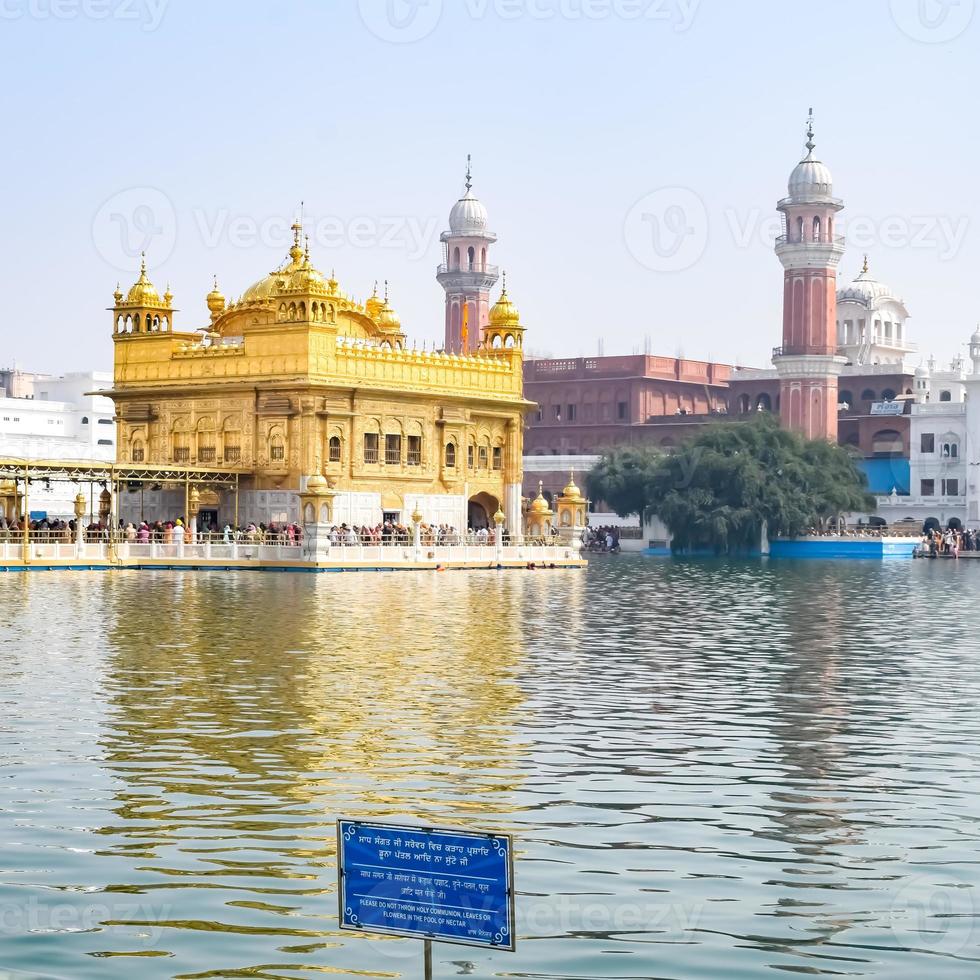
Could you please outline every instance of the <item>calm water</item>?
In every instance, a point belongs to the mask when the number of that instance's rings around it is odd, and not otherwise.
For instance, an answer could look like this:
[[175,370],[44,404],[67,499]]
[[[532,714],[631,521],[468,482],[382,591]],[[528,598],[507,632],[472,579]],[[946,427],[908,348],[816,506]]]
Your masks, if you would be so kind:
[[340,815],[400,818],[509,831],[518,836],[519,946],[515,955],[438,946],[436,976],[563,978],[738,978],[790,973],[889,978],[980,977],[980,563],[688,563],[624,558],[595,562],[588,571],[358,575],[68,573],[0,576],[0,977],[212,978],[420,977],[420,943],[340,934],[336,920],[334,821]]

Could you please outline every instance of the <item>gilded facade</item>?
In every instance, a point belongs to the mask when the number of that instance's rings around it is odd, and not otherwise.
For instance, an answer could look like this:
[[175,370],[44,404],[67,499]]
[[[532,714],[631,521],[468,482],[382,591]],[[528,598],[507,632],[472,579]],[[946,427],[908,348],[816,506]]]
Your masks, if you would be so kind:
[[[490,525],[498,508],[504,511],[509,529],[520,530],[524,416],[533,406],[523,398],[523,327],[505,288],[496,304],[485,313],[474,303],[472,329],[479,343],[428,351],[411,346],[385,291],[359,303],[314,267],[297,222],[287,261],[228,303],[216,285],[206,298],[210,321],[200,329],[179,328],[169,287],[161,298],[144,268],[127,295],[116,290],[112,311],[115,355],[113,397],[117,413],[119,462],[219,468],[239,472],[238,523],[301,520],[299,497],[312,477],[322,477],[333,490],[331,521],[373,525],[386,517],[406,523],[417,508],[426,521],[462,527]],[[182,514],[183,490],[160,487],[141,498],[140,507],[156,516]],[[209,496],[202,508],[205,523],[219,525],[234,518],[228,493]],[[122,500],[122,514],[133,517],[134,500]]]

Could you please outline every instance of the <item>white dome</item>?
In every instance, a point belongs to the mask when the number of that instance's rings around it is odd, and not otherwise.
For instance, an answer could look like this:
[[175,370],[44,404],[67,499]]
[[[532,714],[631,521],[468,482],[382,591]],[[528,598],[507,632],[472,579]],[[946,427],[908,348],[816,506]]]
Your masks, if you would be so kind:
[[458,201],[453,207],[449,218],[450,230],[453,235],[463,237],[479,237],[486,234],[488,225],[488,215],[486,209],[480,201],[468,190],[465,196]]
[[896,299],[891,289],[873,278],[866,268],[852,283],[838,291],[838,303],[855,302],[870,308],[876,305],[878,300],[887,299]]
[[971,337],[970,341],[971,345],[980,345],[980,326]]
[[798,164],[791,174],[788,185],[789,195],[792,199],[801,202],[821,200],[832,198],[833,186],[833,180],[830,170],[825,164],[814,158],[812,149],[807,157]]
[[916,368],[914,373],[915,377],[920,378],[928,378],[930,373],[928,369],[921,365]]

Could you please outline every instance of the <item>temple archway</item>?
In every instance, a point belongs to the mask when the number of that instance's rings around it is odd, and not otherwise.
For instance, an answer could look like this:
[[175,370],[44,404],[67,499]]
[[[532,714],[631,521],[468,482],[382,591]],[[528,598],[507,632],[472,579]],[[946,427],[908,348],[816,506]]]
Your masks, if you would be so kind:
[[473,530],[479,530],[483,528],[491,528],[493,524],[493,516],[499,508],[499,499],[488,493],[482,492],[470,498],[468,505],[468,525]]

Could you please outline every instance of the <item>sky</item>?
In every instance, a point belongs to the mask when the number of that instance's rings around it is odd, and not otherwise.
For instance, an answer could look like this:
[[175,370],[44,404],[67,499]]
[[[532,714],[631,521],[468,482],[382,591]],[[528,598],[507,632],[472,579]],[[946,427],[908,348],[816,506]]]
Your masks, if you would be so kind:
[[777,202],[803,149],[808,108],[814,108],[817,154],[833,172],[848,248],[839,273],[843,285],[857,275],[867,252],[872,272],[907,301],[910,339],[942,361],[962,352],[980,317],[974,292],[980,261],[980,213],[975,99],[980,87],[980,20],[973,0],[739,0],[149,0],[0,0],[0,85],[5,135],[0,156],[3,234],[0,238],[0,364],[51,372],[112,369],[112,292],[135,281],[142,248],[159,291],[172,284],[179,330],[205,326],[212,275],[231,299],[285,259],[291,222],[302,211],[315,266],[335,271],[343,290],[363,299],[384,279],[410,340],[432,345],[443,335],[443,294],[434,277],[450,209],[462,192],[467,153],[473,156],[474,188],[498,237],[490,260],[505,269],[534,353],[562,357],[643,352],[764,367],[781,336],[782,269],[772,251]]

